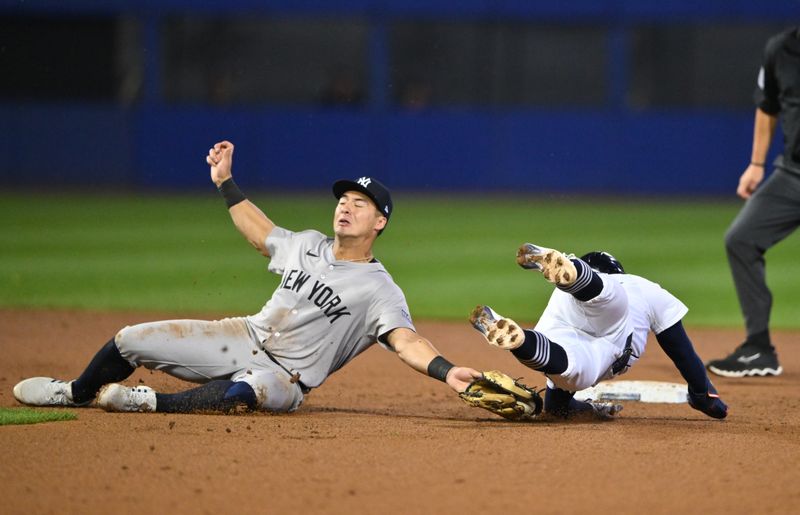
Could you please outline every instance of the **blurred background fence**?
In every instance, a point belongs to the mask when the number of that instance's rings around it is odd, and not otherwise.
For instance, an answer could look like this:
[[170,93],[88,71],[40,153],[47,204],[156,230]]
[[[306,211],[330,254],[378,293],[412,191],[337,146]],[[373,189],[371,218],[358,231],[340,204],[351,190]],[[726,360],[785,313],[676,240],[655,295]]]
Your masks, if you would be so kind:
[[210,143],[225,138],[237,143],[236,167],[243,186],[288,189],[325,188],[332,178],[376,174],[392,187],[417,190],[573,192],[639,194],[731,194],[749,156],[753,113],[752,95],[766,37],[800,21],[800,2],[772,0],[572,0],[564,3],[527,0],[271,0],[0,1],[0,139],[2,186],[73,186],[187,188],[208,186],[203,158]]

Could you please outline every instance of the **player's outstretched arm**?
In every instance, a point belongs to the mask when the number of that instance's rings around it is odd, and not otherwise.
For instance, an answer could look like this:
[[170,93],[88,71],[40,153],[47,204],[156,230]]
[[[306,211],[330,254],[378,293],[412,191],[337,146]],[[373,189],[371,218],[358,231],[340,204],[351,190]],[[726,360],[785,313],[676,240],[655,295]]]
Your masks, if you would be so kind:
[[211,166],[210,175],[212,180],[223,195],[229,208],[229,212],[235,225],[242,235],[263,255],[268,257],[269,253],[265,246],[265,240],[275,226],[273,222],[256,206],[245,197],[235,184],[232,177],[232,161],[234,145],[227,141],[217,142],[210,150],[205,160]]
[[387,340],[402,361],[419,372],[446,382],[456,392],[463,392],[474,379],[481,377],[481,373],[471,368],[454,366],[442,357],[428,340],[408,328],[397,328],[389,333]]
[[721,419],[727,416],[727,405],[722,401],[713,385],[708,378],[704,365],[696,353],[690,340],[684,329],[681,320],[669,328],[656,335],[658,343],[675,365],[688,384],[689,402],[691,407],[700,411],[711,417]]

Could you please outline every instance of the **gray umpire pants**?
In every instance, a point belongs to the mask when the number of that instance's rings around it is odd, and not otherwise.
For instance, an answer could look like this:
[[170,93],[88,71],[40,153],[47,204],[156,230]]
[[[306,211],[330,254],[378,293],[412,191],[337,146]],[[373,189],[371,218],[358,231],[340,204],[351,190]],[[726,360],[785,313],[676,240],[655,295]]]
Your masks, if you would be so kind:
[[740,305],[744,318],[748,337],[768,330],[772,300],[772,296],[766,282],[765,253],[768,249],[788,236],[800,225],[800,176],[776,168],[771,175],[746,202],[726,233],[725,240],[727,255]]

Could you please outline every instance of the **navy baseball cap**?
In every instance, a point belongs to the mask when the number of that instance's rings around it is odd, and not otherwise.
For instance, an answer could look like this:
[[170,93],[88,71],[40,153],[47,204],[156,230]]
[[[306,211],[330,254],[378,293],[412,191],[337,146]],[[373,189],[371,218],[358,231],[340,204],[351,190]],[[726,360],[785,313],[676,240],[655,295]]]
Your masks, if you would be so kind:
[[341,197],[346,191],[357,191],[362,193],[372,200],[376,207],[388,220],[390,217],[393,207],[391,196],[389,191],[384,185],[374,178],[364,176],[353,181],[349,180],[339,180],[334,183],[332,189],[334,194],[337,199]]

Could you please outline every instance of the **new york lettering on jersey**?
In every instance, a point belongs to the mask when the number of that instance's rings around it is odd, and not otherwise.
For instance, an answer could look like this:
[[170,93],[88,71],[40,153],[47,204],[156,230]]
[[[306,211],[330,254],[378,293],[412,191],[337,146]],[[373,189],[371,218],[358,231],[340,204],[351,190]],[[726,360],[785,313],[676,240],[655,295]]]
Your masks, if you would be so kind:
[[316,279],[312,285],[309,281],[311,275],[300,270],[293,269],[284,275],[280,288],[287,289],[300,293],[308,282],[309,287],[304,289],[309,290],[307,299],[315,304],[328,318],[329,323],[334,324],[341,316],[351,316],[347,306],[338,307],[342,302],[340,295],[336,294],[331,287]]

